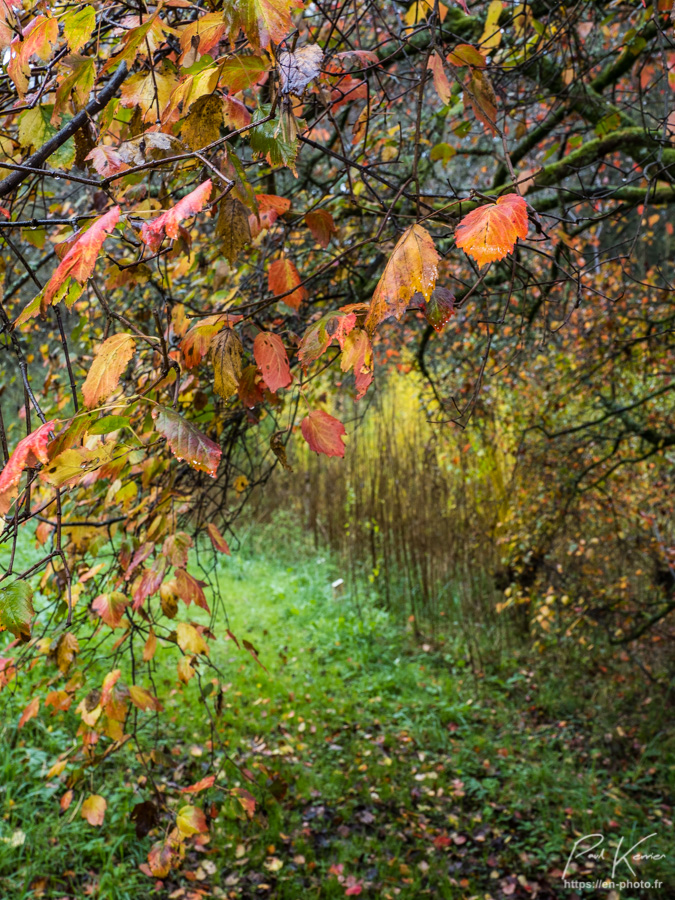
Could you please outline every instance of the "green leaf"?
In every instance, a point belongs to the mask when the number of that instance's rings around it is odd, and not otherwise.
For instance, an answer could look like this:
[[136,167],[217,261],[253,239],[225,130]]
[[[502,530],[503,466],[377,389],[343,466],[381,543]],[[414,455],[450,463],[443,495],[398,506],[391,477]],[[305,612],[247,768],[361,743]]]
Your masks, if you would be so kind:
[[71,11],[63,18],[64,33],[71,52],[77,52],[87,42],[93,31],[96,25],[96,13],[93,7],[89,6]]
[[259,156],[264,156],[268,163],[274,167],[285,166],[293,169],[298,148],[297,136],[291,140],[285,139],[282,130],[282,124],[280,119],[274,119],[257,126],[256,123],[266,118],[269,113],[269,107],[260,106],[255,112],[251,123],[250,144],[252,151]]
[[23,581],[16,581],[6,587],[0,589],[0,630],[9,630],[18,638],[30,636],[30,627],[34,609],[32,604],[33,590],[31,586]]
[[102,435],[111,433],[129,425],[128,418],[121,416],[115,416],[111,415],[99,419],[87,430],[89,435]]

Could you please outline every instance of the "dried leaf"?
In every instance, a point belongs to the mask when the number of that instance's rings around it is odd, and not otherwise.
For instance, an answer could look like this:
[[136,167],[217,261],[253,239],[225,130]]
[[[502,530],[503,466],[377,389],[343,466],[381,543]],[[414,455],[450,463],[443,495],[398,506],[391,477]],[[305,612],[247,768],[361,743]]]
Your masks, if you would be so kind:
[[332,237],[337,235],[337,229],[331,213],[325,209],[318,209],[310,212],[305,215],[304,220],[315,240],[325,249],[328,245]]
[[301,97],[308,83],[320,74],[324,54],[322,49],[317,43],[299,48],[292,53],[284,51],[278,54],[277,61],[280,79],[281,94],[294,94]]

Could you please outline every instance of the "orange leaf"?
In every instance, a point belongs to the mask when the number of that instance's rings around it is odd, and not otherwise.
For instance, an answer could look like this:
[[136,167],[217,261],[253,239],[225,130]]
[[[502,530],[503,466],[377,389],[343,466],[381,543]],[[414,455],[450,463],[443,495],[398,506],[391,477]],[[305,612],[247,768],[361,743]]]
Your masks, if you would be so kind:
[[58,37],[58,20],[54,18],[47,18],[43,16],[38,16],[23,29],[22,37],[16,37],[12,40],[10,48],[10,58],[7,70],[10,77],[15,83],[20,97],[24,96],[28,89],[30,72],[29,61],[34,54],[44,61],[50,58],[52,46]]
[[301,429],[303,436],[313,451],[330,456],[344,457],[345,446],[341,437],[346,434],[346,429],[340,421],[321,410],[313,410],[302,420]]
[[306,224],[315,240],[324,248],[326,248],[332,236],[337,235],[337,230],[332,215],[328,210],[322,209],[317,209],[306,214],[304,218]]
[[280,388],[288,386],[292,380],[288,357],[282,341],[278,335],[268,332],[259,332],[254,341],[254,356],[257,364],[261,371],[263,379],[270,391],[275,392]]
[[80,812],[82,818],[86,819],[92,826],[100,826],[103,824],[107,803],[105,799],[99,795],[91,794],[83,803]]
[[215,775],[208,775],[201,779],[201,780],[190,786],[181,788],[181,793],[197,793],[205,789],[207,789],[213,786],[215,782]]
[[44,290],[41,308],[46,309],[52,302],[58,290],[64,283],[67,277],[73,278],[80,284],[84,284],[91,275],[94,269],[96,260],[107,235],[113,230],[119,219],[120,207],[115,205],[110,211],[100,218],[78,238],[52,275]]
[[301,279],[295,264],[284,255],[280,258],[271,263],[268,273],[268,289],[277,296],[281,296],[282,301],[295,311],[307,297],[307,291],[301,284]]
[[0,473],[0,516],[4,516],[8,511],[17,492],[16,489],[24,468],[36,466],[40,462],[47,463],[47,446],[49,439],[49,432],[55,430],[55,420],[51,420],[37,429],[19,442],[7,463]]
[[20,729],[31,719],[37,715],[40,705],[40,701],[38,697],[34,697],[25,708],[19,720],[18,727]]
[[402,235],[389,259],[372,298],[366,322],[367,327],[371,330],[386,318],[393,316],[400,320],[404,314],[410,301],[416,292],[420,292],[427,302],[435,286],[439,257],[430,234],[421,225],[412,225]]
[[125,333],[118,333],[105,340],[96,353],[82,390],[86,408],[92,408],[112,394],[118,386],[119,380],[133,355],[136,344],[132,335]]
[[528,229],[527,202],[517,194],[511,193],[499,198],[496,203],[477,208],[465,216],[456,228],[455,234],[457,246],[473,257],[479,266],[502,259],[513,251],[517,238],[525,239]]
[[147,690],[138,685],[130,685],[128,689],[130,698],[133,704],[138,708],[142,710],[146,710],[150,709],[159,711],[163,708],[161,702]]
[[444,69],[443,59],[438,53],[434,52],[429,59],[427,68],[432,71],[434,87],[443,104],[448,105],[452,99],[450,83]]
[[230,549],[227,542],[222,535],[220,531],[214,523],[208,523],[206,529],[213,546],[218,551],[230,555]]
[[183,198],[173,207],[152,221],[144,224],[142,228],[141,239],[147,244],[151,251],[156,252],[165,236],[173,240],[178,236],[180,222],[189,217],[201,211],[208,200],[211,192],[212,184],[210,178]]

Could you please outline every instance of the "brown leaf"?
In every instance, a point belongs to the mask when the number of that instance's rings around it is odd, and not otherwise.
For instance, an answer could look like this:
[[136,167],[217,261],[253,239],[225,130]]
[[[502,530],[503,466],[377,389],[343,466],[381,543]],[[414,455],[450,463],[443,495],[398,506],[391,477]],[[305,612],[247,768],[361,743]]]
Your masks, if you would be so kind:
[[240,339],[232,329],[227,328],[213,338],[211,346],[211,359],[214,370],[214,390],[221,397],[226,400],[237,391],[242,372],[242,355],[243,349]]

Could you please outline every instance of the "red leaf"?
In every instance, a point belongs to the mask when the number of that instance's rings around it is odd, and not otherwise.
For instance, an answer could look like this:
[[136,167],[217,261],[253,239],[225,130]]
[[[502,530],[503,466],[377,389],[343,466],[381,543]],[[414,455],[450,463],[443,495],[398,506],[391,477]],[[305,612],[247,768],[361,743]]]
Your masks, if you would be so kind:
[[211,192],[212,184],[210,179],[183,198],[173,207],[152,221],[143,225],[141,239],[147,244],[151,251],[156,252],[165,236],[173,240],[178,236],[180,223],[185,219],[201,211],[208,200]]
[[301,279],[295,264],[284,255],[279,259],[271,263],[268,273],[268,286],[270,291],[281,298],[283,302],[296,311],[307,297],[307,291],[301,284]]
[[48,461],[47,452],[47,446],[49,439],[49,432],[55,430],[55,420],[51,420],[37,429],[19,442],[0,475],[0,516],[4,516],[8,511],[17,492],[17,487],[23,470],[27,467],[34,467],[40,462],[44,464]]
[[319,209],[310,212],[305,215],[305,222],[315,240],[324,248],[326,248],[332,236],[337,234],[337,230],[332,215],[328,210],[323,209]]
[[98,255],[107,236],[115,227],[120,217],[120,206],[115,206],[110,211],[100,218],[78,238],[52,275],[44,290],[41,309],[46,309],[52,302],[56,293],[68,277],[75,279],[79,284],[84,284],[93,272]]
[[213,546],[218,551],[230,555],[230,549],[226,541],[215,524],[211,523],[207,524],[206,529]]
[[466,253],[473,257],[479,266],[502,259],[513,251],[517,238],[525,239],[528,229],[527,204],[523,198],[513,192],[499,198],[496,203],[480,207],[467,214],[457,226],[455,233],[457,247],[464,249]]
[[217,471],[222,452],[221,448],[189,422],[177,413],[165,407],[157,407],[153,412],[158,432],[165,437],[170,448],[178,460],[185,460],[192,468],[209,473],[212,477],[216,476]]
[[215,782],[215,775],[208,775],[203,778],[194,784],[187,787],[181,788],[181,793],[197,793],[205,789],[207,789],[213,786]]
[[278,335],[268,332],[259,332],[254,341],[254,356],[257,364],[262,374],[263,379],[270,391],[275,392],[280,388],[287,387],[292,381],[288,357],[282,341]]
[[345,447],[342,438],[346,433],[346,429],[340,421],[321,410],[313,410],[302,420],[301,429],[303,436],[313,451],[330,456],[344,457]]
[[[50,58],[53,43],[58,39],[58,20],[39,15],[23,29],[21,37],[17,36],[12,41],[10,47],[10,57],[7,69],[10,78],[14,81],[20,97],[24,96],[28,89],[30,72],[29,61],[34,54],[44,61]],[[17,4],[3,4],[3,11],[9,7]]]

